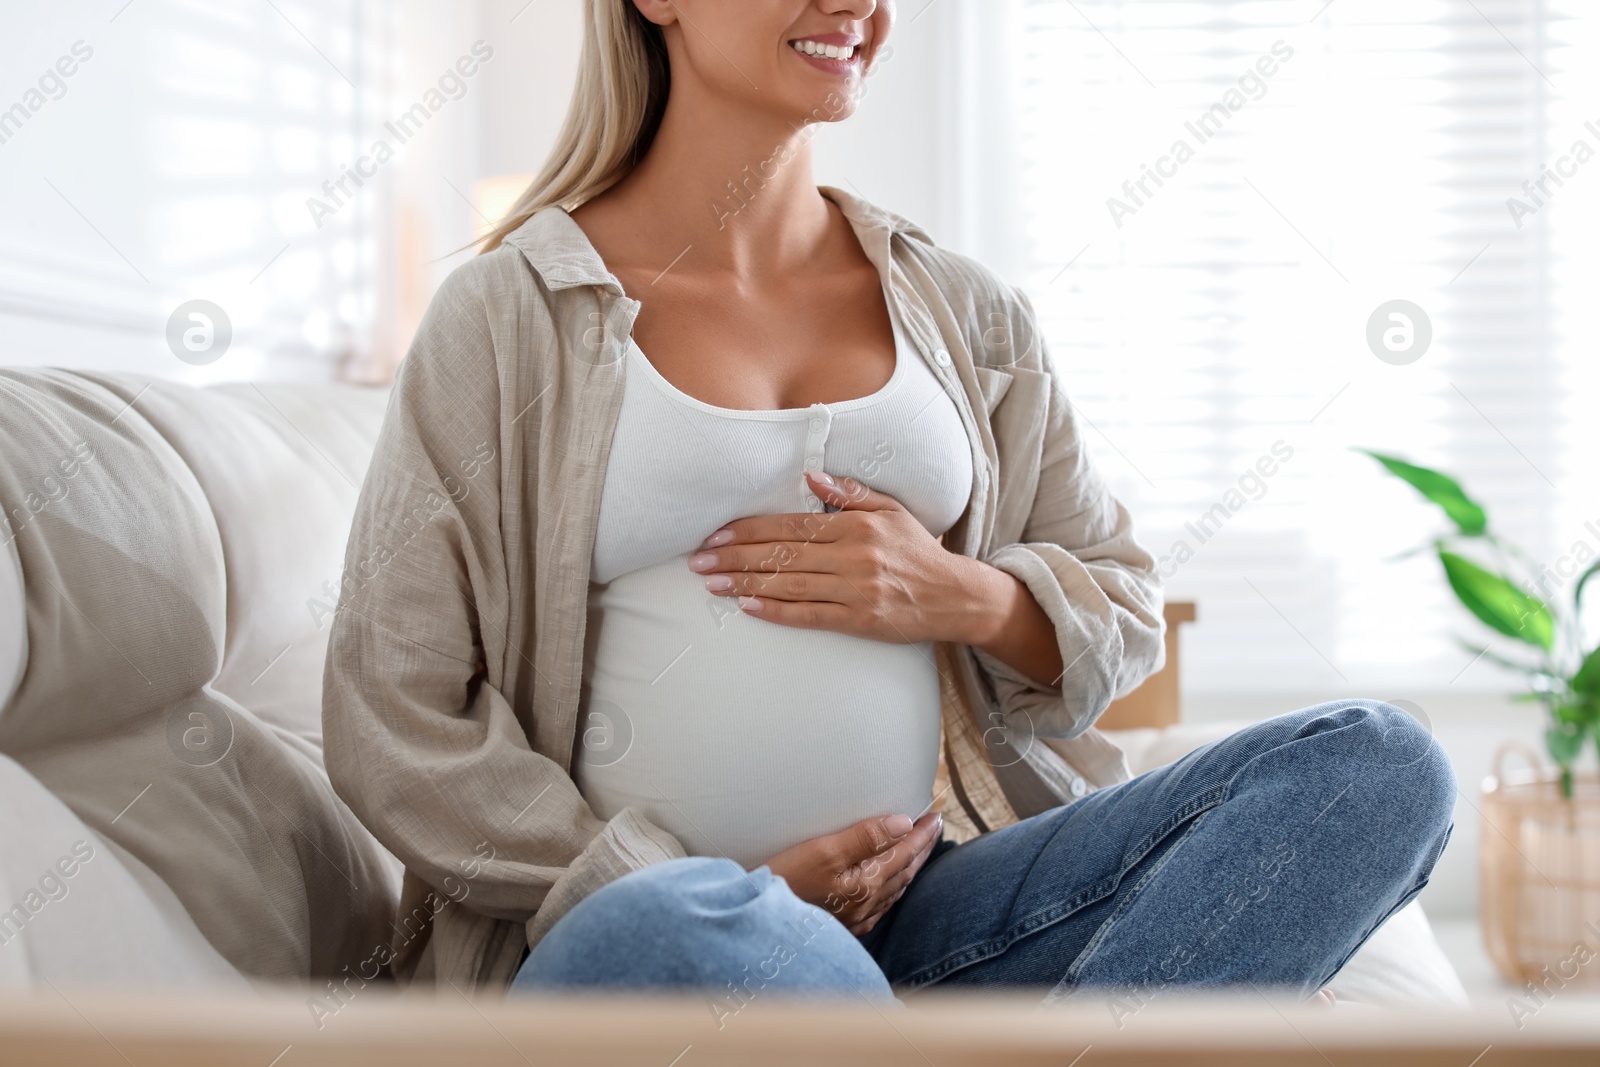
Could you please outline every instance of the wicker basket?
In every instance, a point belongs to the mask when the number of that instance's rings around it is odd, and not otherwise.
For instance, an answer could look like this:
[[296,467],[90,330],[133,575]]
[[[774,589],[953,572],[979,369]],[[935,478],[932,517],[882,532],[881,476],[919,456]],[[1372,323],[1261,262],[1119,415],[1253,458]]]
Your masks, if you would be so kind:
[[[1591,772],[1575,774],[1573,799],[1562,798],[1557,774],[1543,767],[1537,754],[1526,745],[1510,743],[1501,747],[1495,759],[1495,775],[1484,781],[1480,828],[1481,920],[1487,950],[1502,975],[1516,984],[1549,982],[1553,974],[1561,985],[1600,985],[1600,777]],[[1511,771],[1505,765],[1513,753],[1522,755],[1531,769]]]

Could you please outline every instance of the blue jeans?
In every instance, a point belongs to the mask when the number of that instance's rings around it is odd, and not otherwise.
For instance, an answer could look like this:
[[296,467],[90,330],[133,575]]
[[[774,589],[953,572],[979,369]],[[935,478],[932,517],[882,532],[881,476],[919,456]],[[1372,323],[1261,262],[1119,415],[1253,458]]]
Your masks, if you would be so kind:
[[1305,999],[1324,986],[1374,930],[1423,888],[1450,835],[1456,788],[1452,765],[1432,737],[1405,711],[1377,701],[1345,699],[1278,716],[1206,745],[1176,762],[958,845],[942,839],[906,892],[870,932],[858,938],[824,910],[799,900],[766,866],[747,873],[731,860],[695,856],[635,871],[594,893],[557,922],[520,967],[512,992],[583,989],[710,991],[730,1014],[758,995],[832,995],[884,1000],[932,986],[1034,987],[1048,1000],[1119,990],[1141,1002],[1163,992],[1253,984]]

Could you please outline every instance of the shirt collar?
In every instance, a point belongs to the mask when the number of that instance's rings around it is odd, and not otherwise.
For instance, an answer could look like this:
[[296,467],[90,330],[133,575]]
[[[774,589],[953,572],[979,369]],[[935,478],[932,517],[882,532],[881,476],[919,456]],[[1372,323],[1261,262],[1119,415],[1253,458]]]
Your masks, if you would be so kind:
[[[597,286],[622,296],[623,290],[617,278],[608,270],[581,227],[558,205],[539,210],[504,240],[520,250],[551,291],[583,286]],[[898,233],[931,242],[929,235],[916,224],[847,191],[832,186],[819,186],[819,192],[836,204],[853,227],[868,256],[881,271],[887,270],[892,237]]]
[[520,250],[551,291],[589,285],[598,286],[622,295],[623,291],[619,282],[606,266],[581,228],[561,206],[549,206],[535,213],[523,225],[506,237],[505,242]]
[[831,186],[819,186],[819,192],[839,206],[846,218],[859,227],[885,230],[889,234],[902,233],[930,242],[931,238],[921,227],[902,216],[874,204],[845,190]]

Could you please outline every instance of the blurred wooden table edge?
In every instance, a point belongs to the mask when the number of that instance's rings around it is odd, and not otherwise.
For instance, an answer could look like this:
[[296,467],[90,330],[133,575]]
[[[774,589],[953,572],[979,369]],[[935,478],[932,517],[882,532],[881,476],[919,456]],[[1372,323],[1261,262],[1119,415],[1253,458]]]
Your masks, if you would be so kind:
[[401,1067],[458,1063],[481,1067],[556,1067],[567,1064],[685,1067],[810,1064],[939,1067],[1036,1065],[1181,1064],[1185,1067],[1411,1065],[1430,1067],[1494,1067],[1498,1064],[1600,1064],[1600,1018],[1555,996],[1538,1014],[1515,1020],[1505,1011],[1401,1013],[1356,1005],[1317,1009],[1270,1003],[1258,996],[1149,1003],[1098,997],[1087,1003],[1041,1008],[1037,996],[938,993],[915,997],[905,1009],[854,1003],[763,1000],[759,989],[744,1006],[707,997],[479,998],[453,992],[397,994],[374,984],[361,989],[352,982],[342,1001],[309,998],[302,992],[269,992],[258,996],[98,992],[54,988],[0,997],[0,1061],[9,1067],[297,1067],[355,1064]]

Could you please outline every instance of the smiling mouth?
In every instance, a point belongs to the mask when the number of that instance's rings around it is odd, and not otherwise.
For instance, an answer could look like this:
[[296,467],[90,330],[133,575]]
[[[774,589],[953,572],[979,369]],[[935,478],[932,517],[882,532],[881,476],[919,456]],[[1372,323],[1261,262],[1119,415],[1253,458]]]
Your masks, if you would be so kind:
[[813,59],[846,63],[853,62],[859,50],[858,46],[825,44],[809,39],[798,39],[790,42],[790,46],[802,55]]

